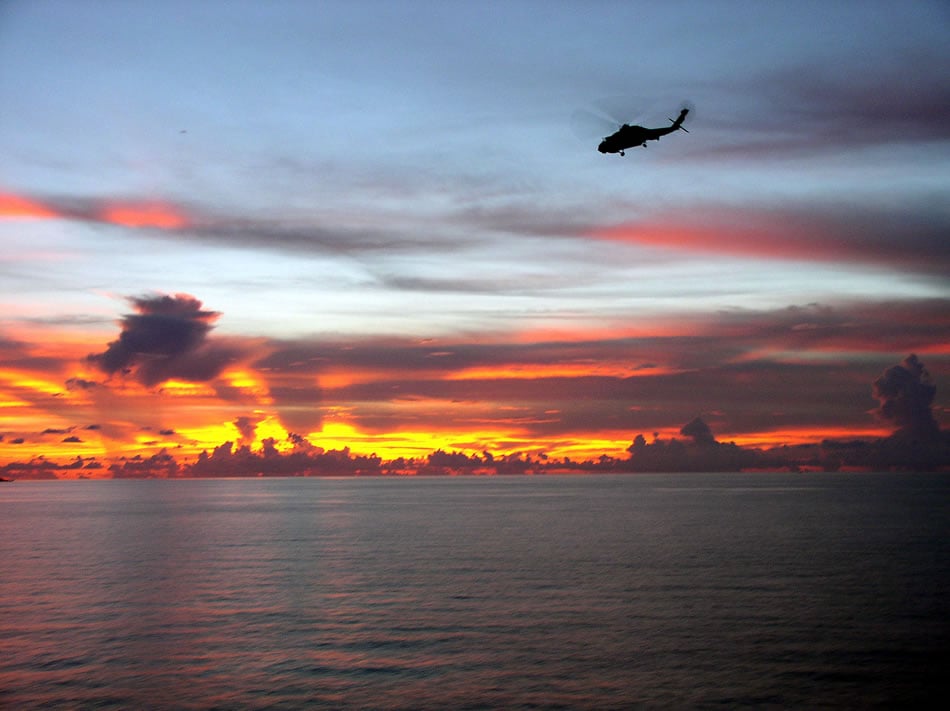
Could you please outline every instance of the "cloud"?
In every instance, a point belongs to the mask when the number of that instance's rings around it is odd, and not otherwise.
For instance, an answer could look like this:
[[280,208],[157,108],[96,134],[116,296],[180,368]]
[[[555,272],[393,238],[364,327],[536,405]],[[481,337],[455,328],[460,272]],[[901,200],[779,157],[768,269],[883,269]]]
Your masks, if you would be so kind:
[[906,439],[930,443],[939,437],[940,429],[932,411],[936,388],[928,372],[916,355],[910,354],[901,364],[890,367],[873,383],[874,396],[879,400],[880,405],[876,412],[881,418],[894,424],[898,427],[896,434]]
[[290,431],[311,432],[321,429],[323,422],[323,397],[321,388],[304,379],[287,379],[268,374],[267,380],[273,408],[277,411],[280,421]]
[[253,418],[248,416],[240,416],[233,423],[240,435],[239,446],[244,445],[252,445],[255,439],[257,426],[262,420],[262,417]]
[[796,260],[878,266],[942,276],[950,271],[950,242],[945,238],[950,231],[950,213],[945,197],[934,198],[893,205],[792,204],[750,207],[696,206],[593,229],[589,235],[596,238],[661,248],[780,260]]
[[702,418],[696,417],[681,428],[680,434],[690,437],[695,445],[704,446],[716,445],[716,440],[711,430]]
[[166,230],[179,230],[193,223],[186,210],[169,202],[158,200],[148,200],[133,198],[99,199],[75,196],[70,197],[27,196],[10,193],[0,193],[0,219],[69,219],[119,225],[136,228],[152,228]]
[[393,253],[430,249],[436,246],[443,250],[457,248],[474,240],[458,235],[447,241],[444,234],[420,235],[417,229],[367,224],[365,215],[340,216],[302,215],[294,218],[284,215],[274,218],[223,214],[165,200],[115,197],[94,197],[74,195],[26,195],[0,192],[0,219],[61,219],[112,225],[148,232],[149,236],[175,240],[200,241],[229,248],[261,249],[295,255],[306,254],[335,254],[352,256],[364,253]]
[[[627,329],[620,322],[605,335],[597,332],[516,334],[484,333],[468,338],[425,340],[386,337],[341,341],[270,341],[269,355],[253,364],[266,376],[273,395],[280,387],[283,406],[313,413],[315,401],[325,408],[345,407],[347,420],[365,431],[381,432],[405,429],[502,429],[546,436],[638,428],[646,431],[678,429],[699,411],[726,413],[716,426],[735,435],[766,430],[814,428],[818,439],[830,428],[870,429],[864,414],[876,404],[867,387],[898,350],[931,354],[941,368],[946,361],[942,347],[950,338],[950,301],[943,299],[816,303],[771,310],[735,309],[712,314],[685,315],[675,324],[650,324],[631,315]],[[293,387],[312,387],[316,381],[323,387],[320,399],[295,392]],[[293,431],[314,431],[301,426]]]
[[97,382],[78,377],[74,377],[66,380],[65,384],[68,390],[89,390],[98,386]]
[[118,339],[110,343],[105,352],[88,355],[88,361],[110,376],[119,373],[132,373],[145,386],[152,386],[172,378],[195,382],[204,382],[214,379],[229,364],[237,359],[239,352],[235,347],[208,342],[208,335],[220,313],[203,309],[201,301],[186,294],[135,297],[130,300],[137,313],[125,315],[121,322],[122,330]]
[[934,143],[950,139],[950,79],[942,68],[947,62],[946,53],[910,52],[893,60],[890,65],[857,74],[850,65],[803,64],[763,73],[733,87],[732,105],[741,108],[721,112],[718,120],[710,113],[696,115],[711,131],[720,130],[724,133],[703,144],[692,143],[686,149],[691,155],[701,157],[753,159],[810,156],[881,145]]
[[376,381],[402,377],[489,381],[573,375],[622,374],[658,376],[669,372],[727,365],[746,360],[751,353],[763,358],[778,352],[788,361],[794,354],[848,352],[938,351],[950,338],[950,300],[938,298],[801,304],[777,309],[731,309],[709,314],[681,314],[675,323],[650,321],[633,313],[603,331],[495,333],[485,332],[468,337],[425,339],[382,337],[345,340],[322,339],[268,342],[268,354],[253,364],[265,373],[317,377],[326,372],[352,374],[351,381],[359,381],[358,373],[370,372]]
[[139,455],[129,458],[123,458],[111,464],[109,470],[113,478],[148,478],[155,477],[174,478],[179,472],[180,465],[174,456],[163,450],[146,458]]

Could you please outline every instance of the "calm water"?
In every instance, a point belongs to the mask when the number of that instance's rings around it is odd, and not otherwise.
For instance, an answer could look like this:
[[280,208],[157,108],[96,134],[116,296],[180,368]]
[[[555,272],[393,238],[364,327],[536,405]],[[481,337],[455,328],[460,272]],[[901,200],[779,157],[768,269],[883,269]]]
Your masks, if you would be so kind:
[[950,475],[751,474],[566,477],[25,482],[0,484],[0,708],[339,708],[406,709],[706,707],[894,707],[944,698],[950,653]]

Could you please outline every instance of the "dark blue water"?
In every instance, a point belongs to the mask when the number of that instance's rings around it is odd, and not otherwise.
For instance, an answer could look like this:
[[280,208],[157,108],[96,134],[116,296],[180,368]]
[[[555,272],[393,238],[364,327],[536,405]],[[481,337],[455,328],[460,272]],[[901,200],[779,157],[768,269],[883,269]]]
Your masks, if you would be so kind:
[[945,475],[751,474],[566,477],[19,482],[0,485],[0,708],[353,708],[398,709],[737,707],[862,708],[934,703],[946,696],[950,653],[950,477]]

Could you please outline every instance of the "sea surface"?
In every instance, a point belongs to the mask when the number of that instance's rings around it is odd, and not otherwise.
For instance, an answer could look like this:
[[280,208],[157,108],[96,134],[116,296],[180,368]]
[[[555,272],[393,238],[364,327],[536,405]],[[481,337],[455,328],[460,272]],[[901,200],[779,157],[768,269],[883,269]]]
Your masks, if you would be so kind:
[[759,473],[439,478],[21,481],[0,485],[0,708],[129,709],[423,709],[886,708],[937,705],[950,690],[950,474],[763,474]]

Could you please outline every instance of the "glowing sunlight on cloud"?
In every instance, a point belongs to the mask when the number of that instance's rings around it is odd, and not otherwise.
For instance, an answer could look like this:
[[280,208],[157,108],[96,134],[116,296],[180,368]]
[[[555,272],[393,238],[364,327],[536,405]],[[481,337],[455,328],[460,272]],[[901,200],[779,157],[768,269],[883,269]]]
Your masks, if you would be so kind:
[[37,219],[50,219],[58,217],[57,213],[39,202],[13,194],[0,192],[0,220]]
[[[629,471],[676,464],[662,453],[697,446],[689,466],[819,466],[824,440],[861,441],[850,456],[881,455],[903,425],[874,415],[900,406],[877,402],[882,372],[901,378],[901,363],[922,363],[939,392],[923,404],[942,433],[950,426],[950,230],[947,44],[938,3],[878,3],[867,13],[832,4],[759,3],[753,15],[740,3],[691,3],[686,27],[682,8],[614,3],[607,12],[578,3],[493,3],[352,3],[33,3],[22,0],[1,14],[0,156],[0,476],[268,476],[389,473],[380,458],[403,458],[399,472]],[[685,99],[694,107],[681,130],[621,156],[599,154],[597,144],[624,122],[659,128]],[[569,135],[587,106],[612,114],[591,136]],[[767,454],[782,445],[808,452]]]
[[74,198],[64,199],[34,198],[8,193],[0,193],[0,220],[35,219],[56,219],[106,223],[131,228],[154,228],[162,230],[179,230],[189,226],[192,222],[183,209],[161,200],[139,200]]
[[103,222],[135,228],[151,227],[167,230],[172,230],[184,228],[189,224],[187,217],[180,211],[166,204],[158,203],[132,203],[124,204],[107,204],[102,210],[100,218]]

